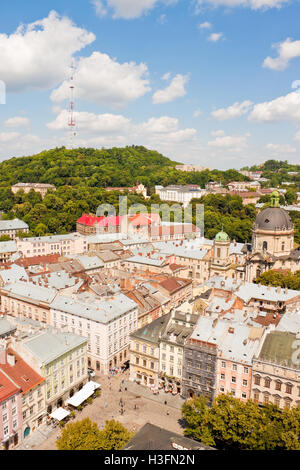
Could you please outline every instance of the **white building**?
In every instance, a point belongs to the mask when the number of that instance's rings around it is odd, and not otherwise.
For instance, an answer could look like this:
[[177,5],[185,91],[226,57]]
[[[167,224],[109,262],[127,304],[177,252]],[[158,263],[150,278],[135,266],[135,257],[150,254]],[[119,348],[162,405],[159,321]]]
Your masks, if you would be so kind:
[[181,185],[171,185],[166,187],[156,187],[156,194],[159,194],[161,200],[166,201],[173,201],[182,204],[185,208],[193,198],[200,198],[204,192],[199,186],[195,185],[179,186]]
[[50,322],[56,328],[66,330],[88,338],[88,366],[104,373],[108,373],[109,369],[115,366],[120,366],[129,359],[129,334],[133,332],[137,329],[138,321],[138,305],[123,294],[118,294],[113,297],[107,298],[101,298],[89,293],[85,293],[70,297],[59,296],[51,304]]
[[55,235],[40,237],[25,238],[17,240],[17,249],[26,257],[41,255],[51,255],[57,253],[63,255],[74,255],[81,254],[87,251],[88,243],[86,237],[76,232],[71,234],[61,235]]
[[0,236],[6,235],[10,237],[13,241],[15,239],[17,231],[18,232],[29,232],[29,226],[24,222],[23,221],[16,218],[17,219],[9,220],[0,220]]

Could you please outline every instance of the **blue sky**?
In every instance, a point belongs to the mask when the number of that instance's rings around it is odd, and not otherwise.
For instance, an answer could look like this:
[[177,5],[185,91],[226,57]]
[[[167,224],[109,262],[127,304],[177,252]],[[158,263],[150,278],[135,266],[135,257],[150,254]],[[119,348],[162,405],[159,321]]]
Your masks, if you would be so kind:
[[109,147],[135,144],[158,150],[174,160],[222,169],[254,164],[273,158],[299,162],[300,138],[300,38],[299,22],[300,2],[295,0],[85,0],[34,1],[12,0],[2,7],[0,22],[0,79],[6,86],[6,104],[0,104],[0,160],[63,145],[69,148],[68,111],[70,66],[73,57],[75,68],[74,80],[77,133],[73,143],[77,146]]

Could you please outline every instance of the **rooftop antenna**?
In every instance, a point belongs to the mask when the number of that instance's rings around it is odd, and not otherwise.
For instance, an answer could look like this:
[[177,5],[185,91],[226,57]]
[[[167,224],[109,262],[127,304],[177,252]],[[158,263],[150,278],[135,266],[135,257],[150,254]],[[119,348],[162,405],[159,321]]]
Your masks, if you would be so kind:
[[70,141],[70,148],[73,149],[74,147],[74,139],[76,135],[76,131],[75,129],[76,123],[74,111],[74,107],[75,103],[74,98],[74,74],[75,68],[74,63],[74,59],[72,59],[71,67],[70,86],[69,85],[70,91],[69,112],[68,125],[69,129]]

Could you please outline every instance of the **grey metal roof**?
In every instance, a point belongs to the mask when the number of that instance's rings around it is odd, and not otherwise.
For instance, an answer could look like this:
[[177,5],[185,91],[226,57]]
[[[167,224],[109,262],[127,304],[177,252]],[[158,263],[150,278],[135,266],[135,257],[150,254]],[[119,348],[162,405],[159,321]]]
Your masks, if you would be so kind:
[[19,230],[28,229],[29,227],[26,223],[19,219],[16,218],[12,220],[0,220],[0,231],[11,230]]
[[49,330],[35,335],[24,340],[24,346],[40,363],[47,364],[69,352],[78,347],[87,343],[87,339],[78,335],[71,333],[65,333],[58,331]]
[[1,277],[4,284],[11,283],[15,282],[22,279],[22,278],[28,280],[28,276],[24,267],[19,266],[15,264],[11,264],[10,269],[7,269],[0,271],[0,279]]
[[0,337],[7,335],[16,330],[16,327],[5,318],[0,318]]
[[17,252],[17,245],[15,241],[7,241],[5,242],[0,242],[0,253],[10,253]]
[[55,297],[57,293],[56,291],[50,288],[43,287],[35,285],[31,282],[27,282],[17,281],[18,282],[8,284],[2,287],[2,290],[11,294],[16,298],[26,298],[29,300],[43,302],[48,303],[52,302]]
[[51,309],[57,310],[86,318],[101,323],[108,323],[139,306],[125,295],[121,293],[109,298],[100,298],[92,294],[87,295],[81,294],[72,297],[58,296],[50,305]]

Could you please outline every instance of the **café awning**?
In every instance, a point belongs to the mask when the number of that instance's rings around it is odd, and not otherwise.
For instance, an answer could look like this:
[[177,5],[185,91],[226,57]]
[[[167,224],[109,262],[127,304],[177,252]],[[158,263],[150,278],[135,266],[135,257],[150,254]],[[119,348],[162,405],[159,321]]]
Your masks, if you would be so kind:
[[62,421],[65,417],[69,415],[70,413],[69,411],[61,407],[60,407],[50,414],[50,417],[59,421]]
[[66,401],[66,403],[75,407],[77,407],[93,394],[95,390],[100,388],[100,384],[97,383],[93,381],[89,381],[83,386],[81,390],[80,390],[70,398]]

